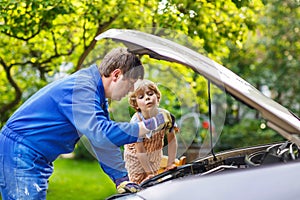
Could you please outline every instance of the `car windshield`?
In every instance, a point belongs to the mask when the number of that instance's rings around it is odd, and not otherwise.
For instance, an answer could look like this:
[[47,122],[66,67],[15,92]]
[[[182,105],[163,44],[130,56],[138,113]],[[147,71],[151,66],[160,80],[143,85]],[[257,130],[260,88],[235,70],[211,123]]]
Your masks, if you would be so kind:
[[[285,140],[282,136],[266,126],[266,122],[261,116],[258,111],[249,107],[238,99],[238,96],[234,97],[227,93],[221,85],[216,85],[198,73],[185,66],[151,59],[147,59],[146,69],[149,73],[146,78],[151,79],[158,84],[163,96],[160,106],[172,111],[177,118],[177,123],[181,131],[177,134],[178,146],[177,157],[185,155],[189,162],[199,158],[204,157],[211,153],[218,152],[225,150],[259,145],[276,142]],[[167,148],[165,147],[163,152],[167,153]]]
[[[176,117],[176,122],[180,130],[177,136],[178,148],[177,153],[177,157],[186,156],[188,163],[192,161],[210,154],[229,149],[245,147],[282,141],[285,140],[281,135],[268,128],[265,121],[257,110],[252,109],[239,100],[239,96],[234,97],[227,93],[223,86],[210,81],[196,71],[184,65],[152,58],[148,55],[143,55],[142,60],[145,70],[145,78],[155,82],[162,93],[162,97],[159,106],[168,110]],[[128,97],[118,102],[111,102],[110,110],[111,118],[117,121],[129,121],[134,111],[128,104]],[[93,59],[86,59],[86,66],[92,63],[96,60],[103,45],[99,45],[95,48],[94,55],[90,54]],[[122,46],[123,44],[105,40],[107,46],[113,45]],[[167,154],[167,142],[164,148],[164,154]]]

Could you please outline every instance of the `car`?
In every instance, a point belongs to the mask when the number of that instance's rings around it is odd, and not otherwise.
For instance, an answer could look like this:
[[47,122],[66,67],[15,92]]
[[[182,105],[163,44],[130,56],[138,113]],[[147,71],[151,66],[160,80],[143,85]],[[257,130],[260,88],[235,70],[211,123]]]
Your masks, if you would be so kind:
[[[180,123],[181,132],[178,138],[179,147],[178,156],[187,155],[187,163],[172,170],[161,173],[145,181],[140,185],[142,190],[136,193],[130,193],[111,195],[108,199],[229,199],[298,199],[300,194],[299,188],[300,166],[299,160],[300,132],[300,119],[289,110],[262,93],[248,82],[227,68],[192,49],[166,38],[141,31],[124,29],[109,29],[96,37],[96,41],[110,40],[126,46],[131,51],[142,57],[146,56],[148,60],[153,60],[160,64],[148,66],[150,70],[155,66],[161,67],[161,63],[170,63],[158,73],[152,72],[153,76],[147,75],[146,77],[161,82],[178,96],[181,108],[181,116],[187,116]],[[259,132],[246,132],[246,136],[238,138],[240,146],[229,146],[224,149],[216,150],[218,142],[222,139],[222,133],[225,129],[228,134],[239,132],[224,126],[227,117],[226,108],[227,99],[237,101],[230,106],[238,105],[241,114],[235,115],[239,117],[244,116],[251,121],[259,120]],[[198,96],[193,91],[193,87],[204,80],[206,80],[208,117],[205,125],[209,130],[202,138],[198,148],[191,148],[195,140],[195,133],[198,133],[201,122],[197,121],[201,113],[200,109],[187,105],[200,105]],[[243,138],[253,138],[259,143],[247,146],[242,142]],[[267,135],[271,138],[277,138],[268,143],[262,143],[259,138]],[[239,133],[232,135],[233,138],[239,136]],[[172,73],[171,77],[165,73]],[[213,124],[210,129],[208,124]],[[183,93],[182,98],[179,93]],[[242,123],[246,121],[238,120]]]

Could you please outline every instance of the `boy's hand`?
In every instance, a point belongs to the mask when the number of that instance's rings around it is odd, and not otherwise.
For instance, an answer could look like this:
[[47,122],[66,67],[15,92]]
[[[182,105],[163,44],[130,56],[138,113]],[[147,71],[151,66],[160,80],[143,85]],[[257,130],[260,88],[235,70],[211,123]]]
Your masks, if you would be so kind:
[[177,167],[177,165],[176,164],[172,164],[168,166],[167,166],[165,170],[166,171],[170,170],[178,168]]
[[147,180],[152,178],[156,175],[154,174],[150,174],[148,175],[147,175],[145,179],[141,182],[141,184]]

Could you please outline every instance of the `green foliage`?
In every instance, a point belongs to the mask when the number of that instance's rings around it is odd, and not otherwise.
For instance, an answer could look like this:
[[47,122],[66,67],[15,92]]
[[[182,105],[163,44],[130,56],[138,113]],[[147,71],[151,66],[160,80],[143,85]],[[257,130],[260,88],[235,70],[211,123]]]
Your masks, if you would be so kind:
[[300,100],[300,79],[298,78],[300,75],[299,61],[300,47],[300,39],[299,41],[300,33],[300,5],[299,1],[288,0],[283,2],[278,0],[267,1],[266,12],[268,13],[262,19],[263,31],[260,39],[258,42],[259,47],[263,53],[260,55],[263,59],[261,63],[257,67],[263,68],[264,78],[265,82],[269,87],[272,92],[272,97],[278,102],[289,108],[299,116],[300,114],[299,104]]
[[225,126],[222,133],[216,146],[216,151],[220,151],[234,148],[247,147],[260,144],[264,144],[276,142],[280,141],[284,141],[284,138],[277,133],[270,129],[265,129],[265,125],[264,122],[261,122],[255,119],[243,119],[237,124],[230,126]]
[[[110,1],[104,0],[72,1],[68,0],[30,1],[19,2],[12,0],[0,2],[0,95],[5,100],[0,102],[1,120],[1,125],[5,122],[8,116],[25,100],[41,87],[56,78],[56,74],[60,73],[62,66],[68,63],[71,67],[67,73],[73,72],[81,68],[86,57],[90,54],[96,43],[94,37],[109,28],[126,28],[142,30],[153,33],[167,35],[171,38],[181,40],[183,44],[205,54],[219,61],[229,53],[226,41],[231,41],[235,45],[239,46],[243,43],[248,31],[247,28],[253,28],[255,23],[255,13],[261,4],[251,2],[238,6],[230,1],[219,0],[213,3],[205,0],[199,2],[189,1],[182,2],[172,1],[140,1],[126,0]],[[106,53],[104,48],[98,52],[98,57]],[[190,37],[180,38],[183,34]]]
[[265,5],[265,9],[260,12],[260,20],[258,21],[259,25],[255,31],[249,33],[247,42],[244,45],[242,49],[238,48],[233,44],[228,43],[231,50],[228,59],[223,59],[223,63],[229,68],[247,80],[259,89],[263,89],[260,87],[267,87],[270,91],[270,97],[285,106],[299,116],[300,114],[299,104],[300,100],[300,79],[298,78],[300,74],[299,63],[300,44],[299,39],[300,35],[299,26],[300,22],[299,18],[300,12],[300,6],[299,2],[291,0],[286,1],[274,0],[270,1],[264,1]]
[[260,10],[263,6],[259,1],[253,1],[249,2],[244,6],[238,5],[233,1],[220,0],[218,1],[209,1],[205,0],[197,1],[180,1],[174,0],[169,2],[169,7],[179,11],[179,16],[182,16],[181,20],[185,22],[187,27],[188,35],[192,37],[193,39],[198,38],[203,41],[203,48],[208,52],[208,56],[220,62],[221,58],[225,57],[229,54],[229,49],[226,43],[230,42],[241,48],[243,44],[246,40],[248,31],[255,28],[257,18],[255,13]]
[[[58,0],[30,0],[22,1],[8,0],[0,2],[0,109],[0,126],[2,126],[15,109],[36,91],[51,81],[55,80],[60,73],[69,74],[94,62],[99,63],[108,50],[115,45],[108,42],[99,41],[96,46],[95,36],[110,28],[124,28],[141,30],[161,36],[177,42],[209,57],[224,65],[249,81],[259,89],[264,85],[268,86],[271,91],[272,97],[293,111],[299,116],[300,88],[299,53],[300,49],[299,38],[300,10],[298,1],[288,0],[261,1],[219,0],[214,1],[202,0],[194,1],[190,0],[150,1],[120,0],[113,1],[105,0]],[[170,110],[178,119],[184,115],[193,111],[207,114],[207,82],[202,76],[194,76],[194,72],[178,64],[156,61],[147,57],[143,57],[147,78],[157,83],[163,94],[160,106]],[[231,117],[226,122],[218,147],[220,150],[232,147],[238,147],[246,145],[257,144],[256,139],[262,138],[261,143],[277,141],[282,139],[269,130],[260,129],[260,125],[248,119],[240,121],[236,104],[228,100],[229,106],[227,113]],[[111,118],[119,121],[128,121],[134,111],[128,106],[127,98],[120,102],[111,102]],[[84,143],[79,143],[75,150],[77,156],[91,156],[88,160],[94,158]],[[195,134],[194,127],[187,126],[183,127],[183,141],[190,142],[189,134]],[[75,183],[63,182],[64,184],[57,183],[57,189],[67,189],[61,193],[67,194]],[[222,99],[217,95],[218,91],[213,87],[214,101],[218,108],[222,107]],[[61,71],[66,64],[70,66],[66,72]],[[75,191],[81,191],[85,186],[79,186]],[[50,189],[49,196],[56,185],[54,183]],[[83,196],[75,194],[72,199]],[[52,199],[67,199],[58,196]],[[92,192],[86,190],[84,195]],[[78,175],[84,174],[77,171]]]

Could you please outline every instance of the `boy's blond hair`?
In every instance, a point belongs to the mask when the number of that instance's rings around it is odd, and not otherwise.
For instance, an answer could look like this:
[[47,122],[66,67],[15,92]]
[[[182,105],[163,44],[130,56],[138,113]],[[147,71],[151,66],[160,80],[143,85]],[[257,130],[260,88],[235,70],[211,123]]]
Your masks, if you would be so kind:
[[106,54],[99,66],[98,68],[101,75],[105,77],[109,77],[111,72],[112,72],[116,69],[120,69],[125,79],[129,79],[128,78],[137,80],[138,79],[143,79],[144,75],[144,68],[138,56],[127,50],[129,49],[121,47],[120,47],[118,48],[113,49],[107,54]]
[[139,112],[141,111],[137,104],[136,98],[138,93],[145,90],[147,88],[148,88],[153,91],[156,95],[158,99],[158,103],[160,101],[161,97],[161,93],[158,88],[156,84],[153,82],[149,80],[143,79],[145,80],[139,80],[135,83],[134,92],[130,93],[129,96],[128,100],[131,107],[135,109],[135,110]]

